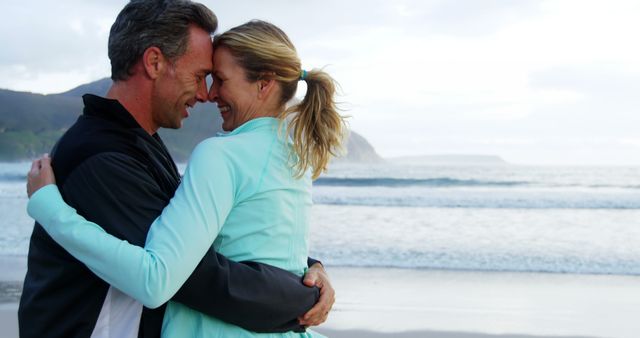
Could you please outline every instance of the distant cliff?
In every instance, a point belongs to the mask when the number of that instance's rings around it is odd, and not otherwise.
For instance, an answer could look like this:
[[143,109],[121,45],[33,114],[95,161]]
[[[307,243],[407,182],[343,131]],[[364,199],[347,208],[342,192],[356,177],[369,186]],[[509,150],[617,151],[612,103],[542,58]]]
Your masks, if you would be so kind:
[[[82,94],[89,93],[104,96],[112,83],[110,79],[106,78],[80,86],[64,93],[47,95],[24,92],[18,92],[0,89],[0,161],[12,161],[29,159],[45,152],[49,152],[56,141],[81,114],[83,105],[81,98]],[[215,135],[220,130],[222,121],[216,105],[209,103],[196,105],[180,130],[161,129],[159,133],[165,142],[174,159],[179,162],[186,161],[192,150],[199,142],[208,137]],[[347,154],[341,161],[362,162],[380,161],[379,157],[369,143],[356,132],[352,132],[347,144]]]
[[351,131],[345,145],[346,154],[336,160],[339,162],[347,162],[370,163],[378,163],[384,161],[376,152],[372,145],[363,137],[355,132]]

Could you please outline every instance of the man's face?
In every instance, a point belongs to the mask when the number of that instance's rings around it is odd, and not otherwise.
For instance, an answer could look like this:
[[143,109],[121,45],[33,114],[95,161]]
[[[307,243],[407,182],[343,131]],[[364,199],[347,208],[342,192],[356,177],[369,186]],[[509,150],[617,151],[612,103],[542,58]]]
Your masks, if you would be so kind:
[[212,69],[212,55],[213,51],[211,38],[208,32],[193,25],[190,29],[189,42],[185,53],[166,68],[159,76],[154,86],[152,102],[152,119],[157,127],[177,129],[182,126],[182,120],[189,116],[188,108],[192,107],[198,102],[206,102],[208,93],[207,92],[206,77]]

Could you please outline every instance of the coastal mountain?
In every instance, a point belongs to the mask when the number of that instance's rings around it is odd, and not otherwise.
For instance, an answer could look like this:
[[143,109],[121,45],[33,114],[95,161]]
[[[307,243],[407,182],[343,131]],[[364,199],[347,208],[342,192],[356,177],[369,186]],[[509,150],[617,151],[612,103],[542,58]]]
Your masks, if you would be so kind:
[[[13,161],[30,159],[42,153],[49,152],[56,141],[81,114],[83,106],[81,96],[86,93],[104,96],[111,85],[111,79],[106,78],[91,83],[85,84],[65,92],[57,94],[44,95],[35,93],[13,91],[0,89],[0,161]],[[163,129],[159,132],[175,160],[179,162],[186,161],[192,150],[200,141],[221,131],[221,118],[215,103],[197,104],[190,112],[191,116],[184,121],[183,127],[179,130]],[[339,161],[360,162],[376,162],[381,160],[373,148],[363,137],[352,131],[347,142],[347,153]]]
[[0,161],[11,161],[31,158],[38,154],[49,151],[54,143],[75,120],[81,108],[78,98],[66,97],[0,90]]
[[376,152],[372,145],[362,136],[352,131],[350,131],[344,147],[345,153],[343,157],[339,157],[335,160],[338,162],[372,163],[380,163],[384,161]]
[[105,78],[86,84],[81,85],[70,90],[62,93],[54,94],[58,96],[73,97],[80,97],[87,93],[103,96],[107,93],[112,84],[112,80],[109,78]]

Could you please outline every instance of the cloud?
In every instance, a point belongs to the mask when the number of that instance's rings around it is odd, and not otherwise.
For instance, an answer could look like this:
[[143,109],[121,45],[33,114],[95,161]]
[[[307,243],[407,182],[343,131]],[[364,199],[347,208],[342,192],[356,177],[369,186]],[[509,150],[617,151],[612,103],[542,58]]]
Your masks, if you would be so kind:
[[415,7],[420,8],[417,12],[421,14],[415,16],[416,22],[421,27],[423,32],[428,32],[435,35],[441,35],[467,37],[476,37],[494,34],[512,23],[540,14],[540,1],[522,0],[495,0],[483,1],[461,0],[434,1],[432,6],[426,8],[417,1],[411,1]]
[[638,95],[640,92],[640,73],[627,70],[620,66],[609,64],[601,64],[596,63],[590,65],[557,67],[534,73],[530,76],[530,84],[533,88],[554,89],[573,91],[580,93],[592,103],[598,101],[613,105],[623,103],[628,109],[636,111],[640,108],[640,99]]
[[3,47],[3,51],[0,55],[0,88],[5,88],[46,93],[59,92],[108,75],[109,65],[106,53],[106,43],[108,36],[108,30],[122,4],[99,1],[65,1],[51,2],[45,1],[19,2],[4,3],[0,16],[0,43]]
[[[605,161],[636,157],[637,127],[640,123],[638,92],[640,88],[640,46],[636,42],[640,24],[640,2],[629,0],[596,1],[444,0],[299,1],[279,0],[245,0],[233,2],[203,1],[218,15],[221,31],[255,18],[266,19],[281,27],[295,42],[305,68],[323,67],[340,82],[351,118],[351,126],[370,140],[384,156],[415,153],[461,152],[497,154],[523,162],[564,161],[586,162],[590,158]],[[55,2],[35,0],[21,3],[6,2],[1,5],[0,18],[0,87],[49,93],[63,91],[109,74],[106,46],[109,26],[126,1],[64,0]]]
[[631,138],[627,139],[622,139],[617,141],[622,145],[626,146],[630,146],[638,148],[640,148],[640,138]]
[[640,74],[614,66],[597,64],[588,66],[580,66],[558,67],[531,74],[531,87],[542,90],[557,90],[577,93],[580,98],[573,102],[560,102],[540,104],[535,107],[533,119],[545,121],[568,134],[577,135],[588,138],[588,135],[612,138],[631,137],[637,134],[637,127],[640,123],[640,97],[636,94],[640,92]]

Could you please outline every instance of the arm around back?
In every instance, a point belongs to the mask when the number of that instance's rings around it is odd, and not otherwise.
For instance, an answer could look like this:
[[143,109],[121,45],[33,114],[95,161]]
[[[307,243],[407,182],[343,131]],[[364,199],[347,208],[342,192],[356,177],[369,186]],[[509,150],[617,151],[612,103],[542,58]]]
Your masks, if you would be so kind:
[[172,300],[182,303],[198,311],[215,317],[255,332],[271,332],[304,331],[304,327],[299,324],[296,318],[307,311],[317,302],[319,295],[318,287],[311,288],[303,285],[299,276],[284,270],[268,265],[249,261],[236,263],[228,260],[221,255],[210,250],[191,276]]
[[[148,307],[158,307],[169,299],[187,279],[211,245],[233,204],[233,182],[224,161],[211,161],[210,155],[216,156],[215,149],[203,149],[200,145],[195,151],[182,183],[171,202],[152,226],[147,237],[146,247],[142,248],[128,243],[107,233],[98,225],[88,221],[76,214],[75,210],[65,204],[55,186],[48,186],[41,189],[33,195],[28,207],[30,215],[40,222],[50,235],[75,257],[84,263],[95,273],[110,284],[140,301]],[[220,181],[213,185],[213,177]]]
[[[173,299],[204,313],[253,331],[270,332],[299,331],[303,329],[295,318],[315,304],[319,296],[318,289],[304,286],[299,277],[287,271],[264,264],[252,262],[233,262],[209,249],[205,256]],[[145,241],[150,224],[166,205],[169,198],[159,187],[157,182],[144,170],[144,166],[131,158],[119,153],[104,153],[84,162],[66,181],[63,191],[65,198],[73,200],[81,213],[89,215],[108,232],[135,245],[142,246]],[[162,300],[154,299],[155,294],[149,294],[145,302],[149,305],[159,305]]]

